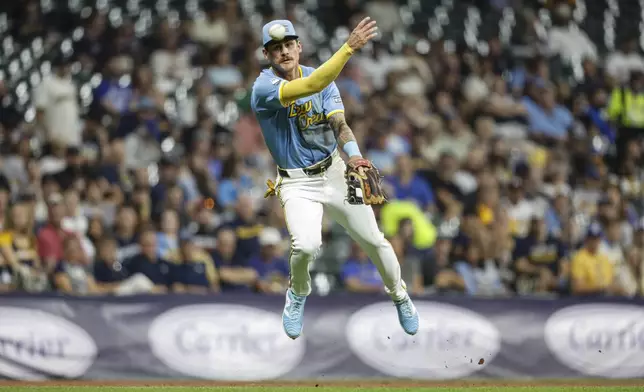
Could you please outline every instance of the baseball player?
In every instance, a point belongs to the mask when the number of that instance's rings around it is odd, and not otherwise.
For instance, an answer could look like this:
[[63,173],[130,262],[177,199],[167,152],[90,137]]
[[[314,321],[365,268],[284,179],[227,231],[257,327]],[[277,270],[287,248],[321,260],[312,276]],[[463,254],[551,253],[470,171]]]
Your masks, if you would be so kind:
[[[303,312],[306,299],[311,291],[310,265],[317,255],[322,243],[322,217],[325,212],[348,231],[349,235],[361,246],[378,268],[388,293],[395,304],[400,324],[407,334],[415,335],[419,325],[418,313],[406,291],[406,286],[401,277],[399,263],[392,247],[379,229],[371,204],[379,204],[385,201],[378,172],[371,162],[363,158],[351,129],[345,120],[343,103],[334,81],[352,55],[377,35],[376,23],[367,17],[360,22],[350,35],[346,43],[328,60],[317,69],[299,65],[299,59],[302,47],[292,23],[287,20],[273,20],[263,27],[263,54],[271,66],[261,72],[252,88],[251,105],[260,125],[268,148],[278,167],[278,175],[275,183],[269,180],[266,196],[277,195],[284,209],[287,226],[291,237],[290,268],[290,286],[287,290],[282,318],[285,332],[292,339],[299,337],[303,327]],[[337,149],[341,149],[349,156],[346,166]]]

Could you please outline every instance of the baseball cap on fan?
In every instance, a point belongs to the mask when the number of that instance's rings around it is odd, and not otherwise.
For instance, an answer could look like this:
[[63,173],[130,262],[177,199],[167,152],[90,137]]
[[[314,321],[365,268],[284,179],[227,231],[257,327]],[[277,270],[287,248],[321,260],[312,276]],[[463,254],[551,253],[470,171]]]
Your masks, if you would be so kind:
[[281,24],[285,28],[286,32],[283,39],[290,38],[298,38],[297,34],[292,23],[288,20],[274,20],[269,22],[263,26],[262,31],[262,45],[265,46],[273,40],[269,34],[269,30],[275,25]]

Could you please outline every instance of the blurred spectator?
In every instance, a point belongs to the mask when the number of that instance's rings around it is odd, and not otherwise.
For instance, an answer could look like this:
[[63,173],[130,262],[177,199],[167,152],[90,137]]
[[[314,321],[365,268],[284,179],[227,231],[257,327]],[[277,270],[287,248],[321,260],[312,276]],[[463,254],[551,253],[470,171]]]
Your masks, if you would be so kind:
[[212,47],[213,46],[224,44],[229,40],[229,30],[221,4],[215,0],[208,0],[203,4],[203,9],[205,13],[205,18],[200,18],[195,20],[190,33],[193,40]]
[[169,157],[163,157],[159,162],[159,177],[158,182],[149,193],[150,195],[152,206],[152,212],[155,214],[159,214],[162,210],[163,206],[163,202],[166,198],[167,190],[176,185],[178,181],[179,171],[179,166],[177,161]]
[[428,260],[422,264],[423,282],[426,291],[430,293],[435,292],[462,292],[464,289],[464,283],[462,278],[456,273],[451,262],[452,247],[453,245],[451,235],[441,231]]
[[258,275],[257,271],[250,267],[245,260],[236,257],[238,242],[234,231],[229,229],[223,229],[218,232],[216,249],[213,253],[213,257],[215,264],[218,269],[222,291],[249,291],[253,290],[258,279]]
[[573,123],[573,119],[569,110],[562,106],[556,103],[554,86],[539,83],[530,85],[528,89],[532,92],[523,98],[523,104],[527,111],[530,136],[538,142],[550,145],[557,144],[567,140],[569,131]]
[[93,265],[93,277],[101,291],[105,293],[114,293],[122,282],[128,278],[128,273],[118,256],[117,249],[117,241],[113,238],[103,237],[97,245],[97,258]]
[[629,82],[615,87],[612,92],[607,110],[610,119],[617,124],[618,129],[616,141],[616,155],[620,158],[614,170],[621,170],[626,163],[633,158],[632,150],[628,147],[631,141],[641,141],[644,127],[644,116],[642,113],[641,108],[644,103],[644,71],[635,71],[630,74]]
[[456,261],[454,267],[457,272],[464,283],[465,294],[476,296],[490,296],[503,294],[506,291],[502,283],[499,269],[496,266],[492,260],[484,260],[482,249],[475,244],[468,244],[463,258]]
[[40,292],[48,289],[49,284],[47,276],[42,267],[40,258],[37,251],[37,242],[34,233],[34,219],[29,199],[24,196],[13,204],[10,211],[6,228],[0,235],[0,247],[2,247],[2,257],[6,262],[6,269],[11,269],[19,288],[28,292]]
[[252,178],[248,175],[243,160],[239,157],[233,155],[224,162],[222,168],[221,180],[218,185],[218,197],[217,201],[220,206],[225,209],[233,207],[236,201],[247,198],[242,194],[251,190],[253,186]]
[[[143,272],[132,272],[128,263],[119,260],[117,251],[116,242],[113,238],[107,236],[102,238],[97,244],[98,249],[97,258],[93,266],[93,275],[97,285],[102,293],[118,295],[130,295],[134,294],[155,292],[156,287],[153,281]],[[131,267],[137,268],[136,264]]]
[[140,249],[138,242],[137,225],[138,227],[138,217],[134,206],[128,204],[120,206],[116,216],[114,228],[114,233],[117,250],[117,259],[121,262],[139,253]]
[[427,170],[420,173],[432,187],[433,192],[436,197],[436,206],[439,213],[443,216],[455,215],[462,208],[466,195],[456,184],[454,179],[458,166],[458,162],[455,156],[449,152],[445,152],[440,155],[438,163],[435,170]]
[[572,256],[571,263],[571,271],[572,293],[575,295],[604,295],[617,294],[620,288],[615,284],[615,269],[613,265],[606,255],[600,252],[601,238],[603,234],[603,230],[599,224],[595,222],[589,226],[583,247]]
[[561,241],[549,235],[545,223],[542,219],[532,219],[529,233],[527,237],[516,240],[512,256],[514,271],[517,275],[516,280],[516,290],[519,295],[531,294],[565,292],[569,283],[569,267],[566,249]]
[[385,131],[379,131],[374,137],[374,144],[368,151],[367,156],[382,173],[384,175],[392,174],[394,172],[396,155],[387,149],[388,135]]
[[620,43],[616,51],[611,53],[605,60],[605,66],[606,72],[620,84],[627,82],[629,77],[632,72],[644,72],[644,58],[641,53],[638,53],[638,36],[629,36]]
[[[133,81],[132,85],[133,89],[132,106],[137,107],[144,103],[151,101],[156,105],[156,109],[160,111],[164,111],[165,97],[162,91],[155,84],[155,76],[158,78],[165,74],[165,73],[146,66],[141,66],[134,70]],[[155,62],[152,62],[152,66],[154,66]]]
[[106,43],[103,39],[107,27],[106,14],[94,11],[84,22],[84,33],[80,40],[76,41],[73,49],[77,56],[83,68],[88,69],[94,69],[97,64],[102,64],[102,59],[101,57],[104,53]]
[[282,244],[282,239],[279,230],[271,227],[264,227],[259,236],[260,250],[258,254],[250,258],[248,265],[257,271],[258,277],[258,291],[265,293],[282,293],[288,287],[289,279],[289,268],[288,261],[283,257]]
[[409,219],[400,220],[400,227],[396,236],[390,239],[393,248],[401,265],[401,274],[402,278],[406,283],[409,291],[415,294],[422,294],[424,290],[423,276],[421,269],[421,265],[425,258],[429,256],[429,251],[416,249],[414,245],[414,233],[413,222]]
[[52,275],[53,283],[56,289],[62,293],[78,295],[99,294],[100,290],[95,281],[92,275],[88,273],[84,255],[80,242],[75,236],[69,236],[64,239],[62,244],[63,252],[61,259],[55,265]]
[[[63,243],[67,237],[71,237],[74,235],[63,228],[62,223],[65,213],[65,208],[63,202],[63,197],[58,193],[51,194],[47,200],[48,216],[48,221],[39,231],[37,235],[37,243],[38,253],[46,270],[51,271],[59,261],[65,258]],[[70,243],[75,259],[77,256],[74,247],[76,245]]]
[[621,267],[626,262],[622,244],[622,234],[620,222],[618,219],[612,219],[607,224],[605,230],[605,237],[601,243],[598,251],[606,256],[611,263],[616,269]]
[[380,293],[384,291],[384,285],[376,267],[360,247],[354,242],[350,258],[343,264],[341,272],[343,283],[346,289],[351,292],[362,293]]
[[220,291],[219,278],[212,258],[205,252],[198,248],[191,237],[185,237],[181,239],[179,249],[174,251],[169,257],[169,260],[176,262],[171,271],[170,278],[173,292],[179,293],[202,294]]
[[547,230],[549,236],[556,237],[560,237],[564,227],[564,223],[570,219],[570,209],[571,209],[569,192],[566,188],[555,190],[545,211],[544,218]]
[[241,195],[239,198],[235,207],[235,218],[231,221],[225,224],[225,226],[234,230],[236,234],[237,242],[235,253],[235,258],[242,262],[247,263],[250,257],[259,253],[260,249],[259,238],[264,226],[259,220],[254,202],[248,195]]
[[398,7],[394,1],[390,0],[372,0],[366,2],[365,9],[365,13],[373,18],[378,24],[379,30],[384,34],[389,34],[402,25],[402,21],[398,11]]
[[35,93],[35,106],[37,110],[38,121],[44,129],[47,141],[61,144],[65,146],[80,146],[82,132],[79,114],[79,98],[77,88],[71,78],[71,59],[61,54],[52,61],[53,73],[44,79]]
[[15,30],[12,35],[16,37],[16,39],[23,43],[28,43],[34,38],[45,35],[47,26],[43,17],[42,10],[39,2],[35,0],[29,0],[22,5],[19,9],[15,24],[13,25]]
[[222,45],[215,48],[210,52],[210,56],[206,70],[209,81],[214,88],[221,92],[232,92],[236,89],[241,87],[243,83],[243,77],[238,68],[231,63],[230,53],[227,47]]
[[130,106],[133,92],[131,86],[122,78],[126,72],[119,58],[113,57],[107,60],[101,82],[94,90],[92,95],[93,99],[88,117],[96,124],[103,124],[104,121],[115,122],[119,119],[121,115],[126,114]]
[[406,200],[411,200],[418,204],[419,207],[425,211],[431,212],[435,206],[434,203],[434,195],[429,184],[416,174],[410,157],[406,155],[401,155],[397,158],[396,173],[388,179],[393,188],[393,197],[397,199]]
[[162,92],[169,92],[174,90],[180,81],[188,77],[191,70],[190,57],[188,52],[179,46],[179,38],[176,32],[172,31],[163,39],[162,47],[153,52],[150,59],[150,65],[156,81],[156,85]]
[[167,293],[170,287],[171,281],[171,272],[172,264],[165,259],[159,257],[156,232],[150,228],[146,228],[140,231],[139,237],[140,253],[125,261],[126,268],[131,275],[142,274],[153,283],[152,293]]
[[512,234],[516,237],[522,238],[528,235],[532,219],[539,213],[535,204],[525,196],[524,181],[517,177],[509,183],[508,197],[504,204],[510,220],[510,229]]
[[5,258],[0,258],[0,293],[14,291],[17,287],[17,282],[16,275],[13,268]]
[[414,248],[418,250],[426,250],[432,247],[436,239],[436,229],[432,222],[423,212],[417,204],[411,201],[390,201],[379,210],[383,233],[388,237],[392,237],[398,235],[402,226],[401,223],[408,220],[413,231],[413,237],[411,240]]
[[161,228],[157,234],[156,244],[157,242],[157,253],[159,257],[167,259],[169,254],[178,250],[179,248],[179,233],[180,227],[178,214],[176,210],[166,209],[161,214],[159,227]]
[[562,58],[569,62],[586,57],[597,58],[597,51],[596,47],[585,32],[578,27],[571,19],[573,10],[570,4],[560,3],[555,6],[553,14],[553,27],[549,30],[548,45],[551,52],[562,56]]
[[644,262],[640,250],[634,247],[627,250],[625,263],[617,272],[617,278],[624,294],[629,297],[641,296],[644,295]]

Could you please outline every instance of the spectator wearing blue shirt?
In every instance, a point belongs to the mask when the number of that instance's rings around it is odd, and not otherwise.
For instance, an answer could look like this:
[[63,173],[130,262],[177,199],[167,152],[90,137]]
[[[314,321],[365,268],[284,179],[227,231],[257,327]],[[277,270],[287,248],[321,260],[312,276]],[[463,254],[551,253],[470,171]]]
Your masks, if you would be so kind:
[[553,86],[543,83],[531,84],[529,97],[523,97],[523,103],[526,108],[528,115],[529,130],[531,137],[540,142],[547,144],[556,144],[567,140],[569,130],[573,124],[573,117],[570,111],[564,107],[556,103],[555,92]]
[[167,209],[162,212],[160,219],[160,230],[157,234],[157,254],[161,257],[167,259],[169,254],[179,249],[179,238],[180,230],[179,217],[177,211],[172,209]]
[[164,115],[158,111],[157,105],[154,100],[148,97],[143,97],[132,103],[129,111],[122,113],[118,126],[115,132],[112,136],[116,139],[126,138],[136,132],[142,141],[150,142],[149,144],[159,143],[168,133],[170,127]]
[[544,219],[548,236],[558,238],[562,235],[565,221],[567,220],[570,208],[570,199],[569,195],[570,191],[566,189],[558,189],[553,196],[549,205],[545,211],[544,215]]
[[377,131],[378,133],[374,135],[375,143],[367,152],[367,158],[385,175],[387,175],[394,172],[396,161],[396,155],[388,149],[388,140],[389,134],[385,131]]
[[147,277],[153,283],[154,287],[151,291],[153,293],[167,293],[170,285],[171,263],[164,259],[159,257],[157,251],[157,239],[156,232],[151,228],[145,228],[140,234],[139,239],[139,243],[141,250],[139,254],[126,261],[125,266],[131,275],[139,273]]
[[212,292],[220,292],[219,283],[217,274],[213,260],[208,253],[197,247],[192,237],[182,237],[179,250],[173,253],[170,260],[175,262],[171,271],[170,278],[172,286],[173,292],[179,293],[200,294],[206,294]]
[[411,200],[417,203],[420,208],[426,211],[430,211],[434,209],[434,195],[430,186],[423,178],[416,174],[411,157],[407,155],[400,155],[397,159],[397,165],[395,175],[388,177],[388,183],[392,186],[395,198],[401,200]]
[[363,104],[362,89],[357,80],[359,76],[357,70],[357,66],[350,63],[348,63],[344,68],[336,82],[336,84],[344,99],[352,100],[359,104]]
[[217,233],[216,247],[212,254],[215,265],[218,270],[221,290],[227,292],[233,291],[240,292],[249,292],[253,290],[256,285],[258,274],[256,270],[249,267],[245,260],[236,258],[237,239],[234,231],[230,229],[224,228]]
[[466,250],[464,259],[456,262],[454,266],[456,271],[464,282],[465,289],[465,293],[472,296],[488,296],[497,295],[505,293],[505,289],[502,283],[500,273],[493,261],[487,261],[483,259],[482,249],[474,243],[470,243]]
[[606,111],[606,107],[608,99],[608,95],[605,89],[598,87],[596,90],[592,91],[589,101],[590,101],[584,112],[590,125],[594,126],[597,130],[610,144],[614,144],[616,140],[617,132],[610,120]]
[[93,98],[91,116],[94,120],[99,121],[105,113],[117,118],[128,112],[133,96],[133,91],[132,86],[121,79],[124,73],[118,57],[113,57],[108,60],[107,68],[102,81],[93,91]]
[[341,271],[341,277],[345,287],[349,292],[368,293],[380,293],[384,292],[384,284],[376,267],[368,257],[367,254],[353,242],[352,255],[342,266]]
[[97,258],[93,265],[93,275],[96,282],[103,292],[109,293],[113,293],[121,283],[129,277],[129,273],[121,261],[118,257],[117,247],[117,243],[115,239],[110,237],[104,237],[99,241],[97,252]]
[[264,227],[259,238],[260,247],[260,252],[249,260],[249,266],[256,270],[258,277],[257,287],[258,291],[265,293],[282,293],[288,288],[289,268],[288,261],[284,258],[281,249],[282,238],[280,232],[276,228],[268,227]]
[[251,177],[243,172],[242,169],[244,162],[238,157],[233,155],[223,163],[222,172],[222,178],[219,183],[217,191],[217,201],[220,206],[225,209],[233,207],[241,194],[245,191],[251,190],[254,184]]
[[238,67],[237,67],[231,63],[230,49],[223,45],[213,48],[210,54],[210,63],[206,69],[206,74],[213,87],[219,91],[226,92],[231,92],[240,87],[241,87],[244,81],[243,76]]
[[119,262],[132,257],[140,252],[140,248],[137,236],[138,216],[135,207],[132,205],[126,204],[119,207],[116,216],[114,230],[114,238],[117,248],[117,258]]
[[224,226],[234,230],[237,240],[235,258],[240,262],[247,263],[249,259],[260,251],[259,237],[264,226],[259,220],[253,201],[248,195],[241,195],[237,201],[235,210],[236,214],[236,218]]
[[517,275],[515,283],[517,292],[523,294],[546,293],[550,292],[563,291],[568,284],[568,277],[569,267],[567,259],[567,250],[561,241],[552,236],[548,235],[547,227],[543,219],[532,219],[530,233],[526,238],[516,238],[512,256],[513,269]]
[[163,156],[158,165],[159,171],[159,181],[151,190],[150,194],[153,212],[159,214],[162,212],[163,206],[163,201],[165,200],[168,189],[178,184],[179,180],[179,164],[176,159],[167,156]]

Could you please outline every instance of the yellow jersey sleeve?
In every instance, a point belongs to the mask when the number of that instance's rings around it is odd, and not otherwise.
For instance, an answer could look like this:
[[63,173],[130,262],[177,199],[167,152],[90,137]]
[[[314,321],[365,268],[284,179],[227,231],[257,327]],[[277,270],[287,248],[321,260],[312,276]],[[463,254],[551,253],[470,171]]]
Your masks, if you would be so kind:
[[354,51],[345,43],[332,57],[315,70],[308,76],[286,82],[282,82],[279,88],[279,99],[281,104],[286,107],[296,100],[320,92],[336,79],[352,55]]

